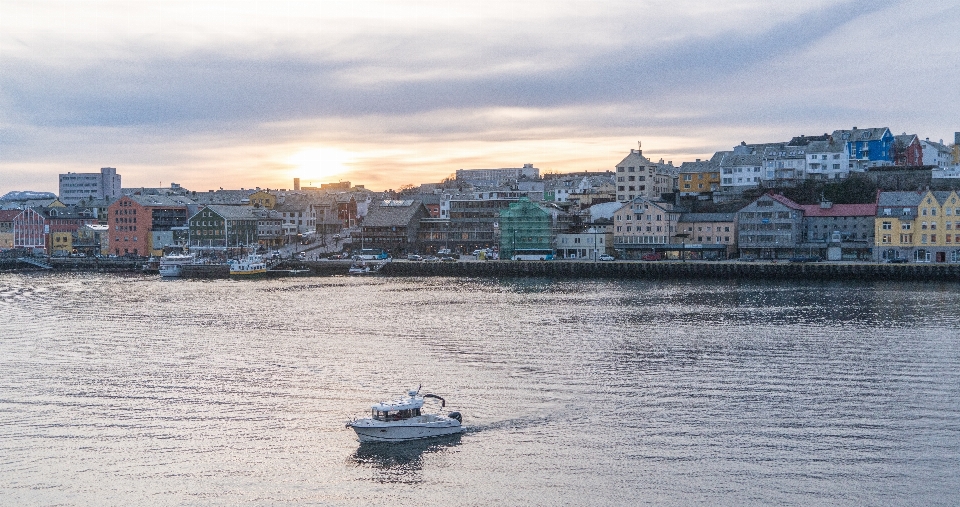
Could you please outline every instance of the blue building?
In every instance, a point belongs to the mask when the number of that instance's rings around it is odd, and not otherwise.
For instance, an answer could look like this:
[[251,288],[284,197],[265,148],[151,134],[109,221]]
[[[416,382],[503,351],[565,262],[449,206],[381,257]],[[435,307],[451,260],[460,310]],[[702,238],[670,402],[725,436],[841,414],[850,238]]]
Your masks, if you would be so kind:
[[855,127],[851,130],[838,130],[833,132],[832,137],[835,142],[845,143],[849,158],[849,170],[861,172],[873,167],[893,165],[893,151],[894,137],[888,127],[860,129]]

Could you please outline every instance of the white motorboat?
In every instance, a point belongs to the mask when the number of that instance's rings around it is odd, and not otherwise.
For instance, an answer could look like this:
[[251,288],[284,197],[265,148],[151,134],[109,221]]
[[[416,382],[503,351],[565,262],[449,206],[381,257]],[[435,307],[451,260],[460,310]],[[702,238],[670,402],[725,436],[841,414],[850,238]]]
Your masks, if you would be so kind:
[[161,258],[159,262],[159,272],[162,277],[179,277],[182,273],[182,266],[192,264],[195,262],[195,254],[171,254]]
[[463,433],[462,418],[460,412],[452,412],[447,415],[437,414],[427,414],[422,412],[425,399],[433,398],[440,401],[440,408],[445,408],[445,399],[431,394],[420,395],[418,389],[408,391],[407,395],[397,400],[378,403],[371,407],[371,417],[356,419],[350,422],[346,426],[353,429],[361,442],[383,442],[415,440]]
[[259,255],[251,254],[241,259],[235,259],[228,261],[229,269],[229,274],[232,276],[249,277],[266,274],[267,270],[266,261]]
[[348,270],[348,274],[352,275],[356,275],[369,274],[374,270],[370,266],[363,261],[359,260],[353,263],[352,263]]

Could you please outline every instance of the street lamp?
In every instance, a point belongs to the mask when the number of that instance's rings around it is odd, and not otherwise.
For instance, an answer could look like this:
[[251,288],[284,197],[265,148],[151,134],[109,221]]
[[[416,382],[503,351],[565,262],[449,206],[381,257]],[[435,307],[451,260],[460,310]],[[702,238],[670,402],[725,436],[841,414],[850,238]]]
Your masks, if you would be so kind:
[[687,233],[679,233],[674,236],[681,239],[681,247],[680,254],[682,262],[685,262],[685,239],[690,235]]

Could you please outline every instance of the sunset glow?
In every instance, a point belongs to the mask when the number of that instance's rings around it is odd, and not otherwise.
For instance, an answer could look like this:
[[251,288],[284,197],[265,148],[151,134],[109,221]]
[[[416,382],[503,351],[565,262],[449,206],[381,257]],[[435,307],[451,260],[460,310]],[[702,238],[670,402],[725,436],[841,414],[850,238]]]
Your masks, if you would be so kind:
[[288,158],[286,162],[293,166],[290,176],[300,178],[303,184],[327,182],[335,180],[350,169],[350,164],[355,157],[351,154],[336,148],[304,148]]

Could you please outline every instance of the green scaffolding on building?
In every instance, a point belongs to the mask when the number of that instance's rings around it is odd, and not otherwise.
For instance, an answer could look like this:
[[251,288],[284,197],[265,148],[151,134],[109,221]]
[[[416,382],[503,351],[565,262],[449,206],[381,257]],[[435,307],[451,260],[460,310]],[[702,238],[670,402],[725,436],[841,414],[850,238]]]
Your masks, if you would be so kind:
[[524,197],[500,212],[500,259],[511,259],[517,250],[552,250],[553,246],[552,229],[552,218],[550,213]]

